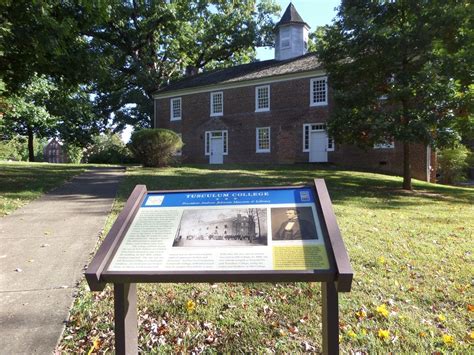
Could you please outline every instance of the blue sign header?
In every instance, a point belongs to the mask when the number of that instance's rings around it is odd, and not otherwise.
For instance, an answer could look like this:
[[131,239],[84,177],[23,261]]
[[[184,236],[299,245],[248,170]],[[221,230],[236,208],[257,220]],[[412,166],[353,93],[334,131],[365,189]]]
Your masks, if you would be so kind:
[[314,203],[313,191],[309,188],[283,188],[281,189],[243,190],[228,190],[216,191],[167,193],[148,193],[141,207],[169,207],[210,206],[241,205],[272,204],[287,204]]

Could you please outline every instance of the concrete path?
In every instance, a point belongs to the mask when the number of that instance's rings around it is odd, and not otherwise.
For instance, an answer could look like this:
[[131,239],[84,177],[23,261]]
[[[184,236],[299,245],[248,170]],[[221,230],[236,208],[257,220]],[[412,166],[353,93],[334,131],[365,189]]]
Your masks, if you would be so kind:
[[87,263],[101,233],[112,206],[123,171],[119,169],[94,169],[79,176],[62,186],[9,215],[0,219],[0,354],[51,354],[54,350],[64,327],[73,299],[74,288],[83,275],[84,267]]

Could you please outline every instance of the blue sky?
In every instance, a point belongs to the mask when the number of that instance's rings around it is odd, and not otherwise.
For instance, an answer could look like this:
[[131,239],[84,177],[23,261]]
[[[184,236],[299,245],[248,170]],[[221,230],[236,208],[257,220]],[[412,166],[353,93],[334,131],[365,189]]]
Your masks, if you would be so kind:
[[[340,0],[294,0],[291,1],[300,15],[307,24],[311,27],[310,31],[314,31],[316,27],[332,23],[333,18],[336,16],[335,8],[340,5]],[[257,58],[261,60],[274,59],[274,48],[257,48]],[[281,7],[281,11],[280,17],[286,9],[290,2],[290,0],[275,0]]]

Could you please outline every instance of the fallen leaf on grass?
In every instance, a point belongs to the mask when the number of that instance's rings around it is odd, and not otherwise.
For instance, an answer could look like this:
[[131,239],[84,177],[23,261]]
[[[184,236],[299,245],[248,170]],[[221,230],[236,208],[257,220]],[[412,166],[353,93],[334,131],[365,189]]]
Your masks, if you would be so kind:
[[350,330],[347,332],[347,334],[350,338],[354,339],[358,336],[357,335],[354,331]]
[[310,344],[306,341],[303,341],[301,344],[302,347],[304,351],[309,352],[313,352],[315,351],[315,347]]
[[366,318],[367,316],[367,312],[363,309],[361,309],[355,313],[356,317],[358,320],[362,320]]
[[188,300],[186,303],[186,308],[188,312],[192,312],[194,311],[196,307],[196,303],[192,300]]
[[385,304],[383,304],[379,306],[376,308],[377,315],[378,314],[384,317],[384,318],[388,318],[389,312],[387,309]]
[[389,330],[380,329],[378,332],[378,337],[383,340],[388,340],[390,336],[390,334]]
[[297,334],[299,331],[297,327],[295,326],[290,326],[288,329],[291,334]]
[[442,336],[442,340],[444,344],[449,346],[450,345],[454,344],[454,337],[448,334],[443,334]]

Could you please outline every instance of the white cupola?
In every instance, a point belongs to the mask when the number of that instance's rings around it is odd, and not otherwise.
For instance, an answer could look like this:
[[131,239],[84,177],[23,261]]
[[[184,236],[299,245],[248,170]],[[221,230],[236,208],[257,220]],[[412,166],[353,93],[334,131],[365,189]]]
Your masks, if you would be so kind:
[[308,45],[308,32],[310,28],[308,24],[303,21],[303,20],[296,10],[291,1],[279,22],[275,28],[276,35],[275,38],[275,60],[284,60],[294,58],[306,54]]

